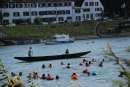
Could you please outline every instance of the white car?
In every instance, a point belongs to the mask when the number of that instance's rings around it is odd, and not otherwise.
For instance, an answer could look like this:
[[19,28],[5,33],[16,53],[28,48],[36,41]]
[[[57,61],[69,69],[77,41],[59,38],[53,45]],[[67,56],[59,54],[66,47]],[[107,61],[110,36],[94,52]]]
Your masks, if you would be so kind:
[[43,25],[47,25],[49,23],[47,22],[42,22]]
[[8,24],[5,26],[16,26],[16,24],[14,23],[12,24]]
[[108,17],[106,16],[102,18],[104,19],[102,20],[108,20]]
[[59,22],[54,21],[49,24],[57,24]]

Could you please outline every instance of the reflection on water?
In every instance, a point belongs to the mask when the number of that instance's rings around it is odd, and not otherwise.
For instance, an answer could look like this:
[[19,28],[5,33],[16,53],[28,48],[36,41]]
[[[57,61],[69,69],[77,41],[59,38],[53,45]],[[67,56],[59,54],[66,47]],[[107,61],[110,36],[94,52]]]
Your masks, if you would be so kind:
[[[123,55],[128,58],[130,56],[127,52],[123,51],[125,50],[124,46],[128,46],[130,42],[129,37],[122,37],[118,38],[114,38],[96,39],[86,40],[82,40],[74,41],[76,42],[70,44],[52,45],[37,44],[29,45],[22,45],[4,46],[0,46],[0,57],[8,70],[9,70],[9,75],[10,77],[10,73],[13,72],[17,74],[20,72],[23,72],[23,76],[21,77],[24,83],[27,85],[27,76],[30,72],[37,71],[40,75],[45,74],[47,75],[49,73],[55,77],[57,75],[61,76],[59,80],[48,81],[39,79],[34,81],[39,82],[40,87],[75,87],[77,86],[76,83],[82,87],[90,87],[88,86],[95,87],[112,87],[112,81],[113,79],[124,80],[124,79],[118,77],[120,68],[118,65],[116,65],[114,61],[106,61],[106,59],[105,58],[104,66],[105,67],[98,67],[98,65],[104,58],[104,57],[103,53],[101,49],[102,47],[106,47],[108,42],[109,42],[112,49],[118,56],[123,56]],[[53,55],[64,54],[66,49],[69,49],[70,54],[71,53],[87,51],[91,51],[92,52],[80,58],[72,59],[53,60],[49,61],[29,62],[25,62],[18,60],[14,59],[15,56],[28,56],[28,51],[30,46],[32,47],[33,51],[33,56]],[[84,58],[88,60],[92,60],[92,58],[96,59],[97,61],[98,62],[94,62],[93,65],[88,67],[84,66],[78,66],[80,65],[78,64],[82,62]],[[95,71],[99,73],[98,74],[97,76],[87,76],[87,74],[83,74],[82,71],[84,70],[87,69],[91,72]],[[76,82],[71,80],[71,76],[74,72],[78,73],[80,76],[78,80]],[[48,68],[43,69],[41,68],[44,63],[47,67],[51,64],[54,65],[54,68]],[[72,66],[72,68],[70,69],[66,69],[66,67],[69,62]],[[63,62],[66,64],[62,66],[60,66],[61,62]]]

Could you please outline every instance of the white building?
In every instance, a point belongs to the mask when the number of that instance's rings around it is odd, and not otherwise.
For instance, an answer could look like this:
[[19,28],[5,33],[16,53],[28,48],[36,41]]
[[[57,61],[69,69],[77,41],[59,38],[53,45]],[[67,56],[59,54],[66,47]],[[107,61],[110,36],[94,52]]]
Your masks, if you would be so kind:
[[79,3],[77,7],[76,4],[77,2],[78,4],[78,0],[76,1],[77,0],[8,0],[8,2],[4,4],[2,8],[2,12],[4,17],[3,19],[3,23],[15,23],[16,20],[21,19],[31,19],[32,24],[34,20],[34,18],[39,17],[41,18],[43,22],[55,21],[60,22],[65,22],[65,20],[72,20],[73,22],[78,21],[83,21],[87,19],[96,19],[101,17],[101,14],[104,9],[100,1],[101,0],[79,0],[80,1],[80,5]]

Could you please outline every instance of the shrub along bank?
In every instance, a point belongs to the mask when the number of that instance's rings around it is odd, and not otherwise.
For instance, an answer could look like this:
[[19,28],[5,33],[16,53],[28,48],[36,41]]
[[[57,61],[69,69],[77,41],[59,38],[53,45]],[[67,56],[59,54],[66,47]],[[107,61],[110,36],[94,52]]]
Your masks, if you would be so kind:
[[[1,28],[0,27],[0,31],[7,34],[8,35],[18,37],[26,37],[37,38],[48,39],[55,34],[69,34],[71,36],[82,36],[93,35],[94,33],[97,22],[98,21],[87,21],[89,22],[85,22],[79,23],[81,22],[71,23],[56,24],[50,25],[34,25],[18,26],[5,26]],[[108,29],[118,29],[118,23],[122,22],[120,21],[103,21],[100,25],[99,29],[102,34],[109,34]],[[130,29],[126,29],[129,30],[130,30]]]

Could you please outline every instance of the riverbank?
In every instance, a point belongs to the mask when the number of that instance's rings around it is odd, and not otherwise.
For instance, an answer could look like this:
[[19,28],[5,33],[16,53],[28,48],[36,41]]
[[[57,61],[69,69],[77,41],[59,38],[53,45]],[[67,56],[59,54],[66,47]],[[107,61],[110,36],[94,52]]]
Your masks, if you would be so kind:
[[130,32],[123,32],[119,34],[110,34],[106,35],[108,34],[95,35],[82,36],[78,36],[74,37],[76,41],[77,40],[81,40],[94,39],[107,38],[119,37],[123,37],[130,36]]

